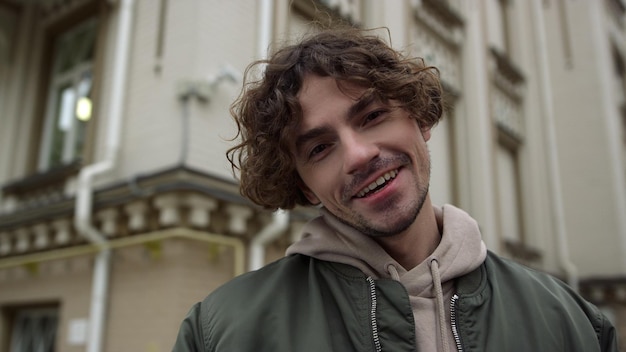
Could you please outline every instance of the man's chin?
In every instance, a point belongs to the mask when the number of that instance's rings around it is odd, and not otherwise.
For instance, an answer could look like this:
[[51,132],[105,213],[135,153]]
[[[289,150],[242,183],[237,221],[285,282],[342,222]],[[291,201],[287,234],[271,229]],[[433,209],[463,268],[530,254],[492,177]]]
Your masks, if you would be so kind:
[[398,219],[390,219],[388,216],[381,219],[374,219],[371,217],[366,220],[362,218],[354,224],[348,224],[364,234],[374,238],[389,237],[399,234],[407,230],[414,222],[416,217],[414,216],[408,216]]

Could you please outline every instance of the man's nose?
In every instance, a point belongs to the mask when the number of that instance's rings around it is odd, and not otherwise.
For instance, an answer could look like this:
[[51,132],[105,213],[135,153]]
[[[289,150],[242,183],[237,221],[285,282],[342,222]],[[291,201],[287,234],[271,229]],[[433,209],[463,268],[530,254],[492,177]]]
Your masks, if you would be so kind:
[[366,137],[356,132],[346,133],[343,139],[344,159],[344,167],[347,174],[352,174],[367,167],[370,161],[379,156],[380,152],[378,145]]

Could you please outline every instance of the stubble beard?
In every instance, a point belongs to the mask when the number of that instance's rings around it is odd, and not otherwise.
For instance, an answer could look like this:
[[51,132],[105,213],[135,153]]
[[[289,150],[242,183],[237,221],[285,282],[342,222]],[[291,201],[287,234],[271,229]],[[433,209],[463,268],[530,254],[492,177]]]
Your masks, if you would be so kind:
[[414,223],[422,209],[428,195],[429,187],[429,182],[431,167],[429,154],[423,164],[419,171],[425,170],[427,178],[424,183],[419,182],[419,175],[415,176],[415,180],[416,188],[414,196],[415,201],[411,201],[408,205],[400,208],[396,208],[396,199],[388,199],[384,204],[380,204],[381,213],[385,219],[389,219],[387,223],[383,225],[377,225],[372,221],[367,219],[363,214],[353,211],[347,216],[337,216],[341,222],[356,229],[360,232],[373,238],[388,237],[396,235],[408,229]]
[[[343,218],[338,218],[345,224],[354,228],[364,234],[373,238],[389,237],[401,233],[409,228],[415,221],[422,209],[428,194],[428,183],[425,187],[417,189],[416,193],[417,202],[412,202],[407,206],[395,210],[394,204],[387,204],[382,205],[391,213],[384,217],[390,221],[383,225],[378,225],[369,220],[360,213],[352,212],[351,216]],[[393,203],[393,199],[387,202]]]

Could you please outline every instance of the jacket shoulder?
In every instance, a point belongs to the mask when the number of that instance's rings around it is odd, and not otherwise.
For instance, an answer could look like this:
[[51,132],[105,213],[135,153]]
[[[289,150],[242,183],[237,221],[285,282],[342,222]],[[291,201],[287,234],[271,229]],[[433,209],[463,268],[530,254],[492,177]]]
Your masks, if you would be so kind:
[[[205,351],[257,351],[261,350],[284,351],[310,351],[333,350],[332,345],[342,338],[329,332],[328,322],[355,321],[355,319],[346,317],[343,313],[350,313],[350,307],[345,307],[336,300],[324,301],[324,297],[338,295],[350,302],[359,300],[359,292],[366,292],[367,281],[358,269],[342,264],[327,262],[300,254],[295,254],[280,259],[258,270],[241,275],[226,283],[212,292],[196,307],[197,317],[192,316],[190,324],[201,337],[195,339],[201,341]],[[299,337],[285,339],[284,336]],[[343,291],[347,287],[351,287],[349,291]]]
[[[563,343],[570,344],[577,340],[580,346],[596,341],[593,345],[601,351],[617,351],[614,327],[596,306],[587,301],[569,286],[558,278],[501,257],[490,251],[480,271],[484,276],[483,280],[473,280],[481,283],[474,286],[474,292],[465,294],[471,304],[485,304],[490,307],[489,314],[503,320],[502,324],[511,324],[529,330],[528,324],[535,324],[535,331],[542,327],[546,331],[559,332],[558,336],[565,337]],[[560,342],[553,341],[556,347]],[[555,336],[549,336],[544,342]],[[596,349],[584,349],[590,351]]]
[[227,327],[239,327],[241,318],[252,312],[250,307],[269,306],[273,295],[269,287],[280,288],[280,283],[292,282],[299,277],[303,277],[303,272],[308,266],[309,258],[299,255],[282,258],[258,270],[240,275],[227,282],[210,293],[204,300],[193,305],[181,324],[173,350],[174,352],[212,351],[217,350],[216,343],[213,339],[214,336],[221,336],[224,332],[215,330]]

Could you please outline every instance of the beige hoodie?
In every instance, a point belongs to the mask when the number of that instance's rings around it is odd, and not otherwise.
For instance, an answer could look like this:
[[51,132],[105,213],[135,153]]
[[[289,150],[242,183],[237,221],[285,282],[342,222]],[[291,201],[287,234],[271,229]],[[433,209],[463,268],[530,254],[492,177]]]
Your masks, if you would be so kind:
[[465,212],[451,205],[446,205],[441,208],[434,208],[442,239],[435,251],[423,262],[408,271],[387,254],[372,238],[343,223],[325,209],[321,208],[321,216],[309,222],[303,229],[302,239],[288,248],[286,255],[301,253],[318,259],[352,265],[373,278],[390,278],[401,282],[407,289],[414,315],[418,351],[446,351],[455,350],[455,343],[451,332],[450,311],[450,302],[455,290],[454,279],[470,272],[482,264],[486,256],[486,247],[482,240],[477,223]]

